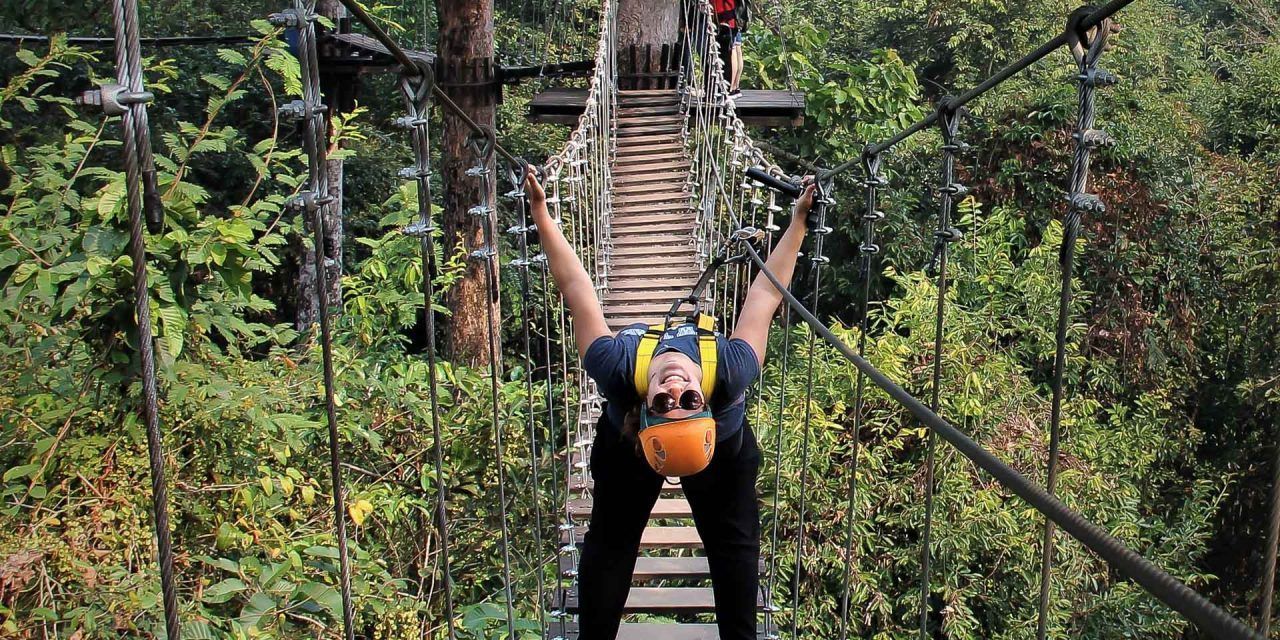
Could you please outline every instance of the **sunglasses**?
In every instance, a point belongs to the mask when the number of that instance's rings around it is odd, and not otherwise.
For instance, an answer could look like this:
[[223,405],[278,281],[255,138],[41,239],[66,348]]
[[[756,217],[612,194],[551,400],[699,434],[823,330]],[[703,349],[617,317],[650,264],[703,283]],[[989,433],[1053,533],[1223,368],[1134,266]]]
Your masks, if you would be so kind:
[[655,395],[649,406],[649,412],[653,415],[664,415],[678,408],[689,411],[697,411],[704,407],[704,400],[699,391],[692,389],[687,389],[680,395],[678,400],[668,393],[660,392]]

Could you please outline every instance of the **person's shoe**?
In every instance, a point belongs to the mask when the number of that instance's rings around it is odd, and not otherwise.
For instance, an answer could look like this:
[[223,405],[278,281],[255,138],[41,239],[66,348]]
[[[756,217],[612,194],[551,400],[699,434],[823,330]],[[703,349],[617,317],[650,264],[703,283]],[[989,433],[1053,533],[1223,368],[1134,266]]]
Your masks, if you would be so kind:
[[730,99],[736,99],[742,97],[742,92],[740,89],[736,89],[729,92],[728,97]]

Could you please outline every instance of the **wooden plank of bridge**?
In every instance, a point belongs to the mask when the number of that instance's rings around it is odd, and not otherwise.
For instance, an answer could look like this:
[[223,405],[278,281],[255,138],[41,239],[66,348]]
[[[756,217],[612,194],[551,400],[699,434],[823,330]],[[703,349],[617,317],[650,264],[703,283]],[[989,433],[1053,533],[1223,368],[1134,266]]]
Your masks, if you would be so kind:
[[[671,89],[619,91],[617,151],[612,168],[614,185],[607,286],[603,293],[603,307],[610,329],[617,331],[633,323],[660,323],[674,300],[688,295],[699,274],[697,249],[693,238],[698,224],[686,188],[691,163],[679,136],[685,117],[679,108],[679,95]],[[692,511],[678,484],[667,483],[650,514],[650,526],[642,533],[641,552],[632,575],[633,587],[625,608],[627,614],[645,613],[671,615],[706,614],[714,611],[707,560],[699,555],[703,544],[691,522]],[[624,623],[617,638],[656,640],[718,640],[715,624],[686,624]],[[566,508],[576,523],[586,523],[591,514],[590,479],[575,474]],[[561,546],[581,545],[587,528],[579,526],[561,532]],[[557,605],[564,604],[570,614],[577,612],[577,591],[563,588],[557,594]],[[568,581],[576,576],[576,554],[561,554],[560,573]],[[550,637],[577,638],[576,629],[553,624]],[[570,463],[583,469],[581,452],[573,452]]]
[[[806,106],[806,95],[801,91],[744,89],[741,96],[735,100],[735,110],[741,120],[749,126],[780,127],[792,127],[803,125]],[[575,123],[585,107],[586,89],[561,87],[548,89],[537,94],[529,104],[528,119],[534,122]],[[650,115],[623,110],[665,105],[662,95],[633,96],[630,103],[622,106],[618,116],[637,115]]]

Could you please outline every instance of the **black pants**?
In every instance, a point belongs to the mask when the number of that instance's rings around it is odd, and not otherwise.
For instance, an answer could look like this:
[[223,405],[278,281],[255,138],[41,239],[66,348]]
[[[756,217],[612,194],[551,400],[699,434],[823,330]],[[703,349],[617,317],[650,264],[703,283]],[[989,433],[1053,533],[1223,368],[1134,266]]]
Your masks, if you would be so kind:
[[[738,434],[718,444],[712,461],[706,470],[682,480],[684,493],[691,506],[696,526],[704,543],[712,578],[717,622],[721,640],[753,640],[756,636],[756,620],[760,527],[756,484],[761,458],[756,438],[746,423]],[[589,464],[595,483],[591,521],[584,543],[579,568],[580,640],[614,640],[629,591],[641,536],[664,480],[637,455],[632,442],[597,433]]]

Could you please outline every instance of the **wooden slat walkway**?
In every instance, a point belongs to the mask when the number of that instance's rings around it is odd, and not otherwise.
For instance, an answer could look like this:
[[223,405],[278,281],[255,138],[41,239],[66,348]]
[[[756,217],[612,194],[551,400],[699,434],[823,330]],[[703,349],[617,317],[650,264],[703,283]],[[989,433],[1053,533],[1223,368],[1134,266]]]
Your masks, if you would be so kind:
[[[695,219],[686,185],[691,165],[680,137],[685,122],[674,90],[620,91],[617,151],[612,169],[614,181],[608,280],[602,302],[608,325],[615,332],[634,322],[650,324],[662,321],[673,300],[688,295],[699,274],[694,238]],[[686,615],[714,613],[709,569],[696,528],[691,525],[692,511],[679,485],[667,483],[650,514],[651,525],[642,533],[641,552],[631,579],[634,585],[624,610],[628,614]],[[618,639],[675,640],[718,640],[716,625],[692,624],[625,623],[619,633]],[[579,524],[589,521],[592,505],[589,480],[580,479],[569,487],[573,495],[566,508]],[[563,604],[569,613],[577,613],[578,599],[575,588],[558,591],[556,606]],[[561,532],[561,545],[582,545],[587,527],[579,526]],[[560,576],[566,579],[576,578],[576,553],[561,555]],[[553,624],[548,637],[577,638],[576,630]],[[575,451],[569,456],[570,463],[581,468],[581,452]]]
[[[744,124],[754,126],[777,127],[793,127],[803,125],[807,99],[802,91],[744,89],[741,96],[735,100],[735,110]],[[576,88],[551,88],[537,94],[529,104],[528,119],[534,122],[574,125],[584,109],[587,90]],[[619,117],[627,117],[631,115],[654,115],[640,108],[660,106],[636,97],[628,106],[620,108]]]

